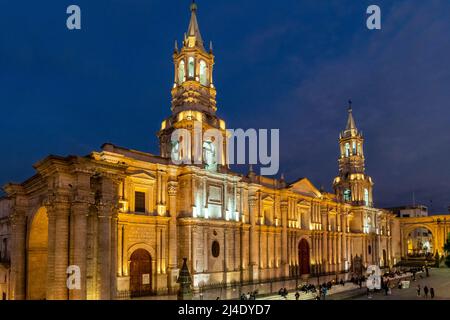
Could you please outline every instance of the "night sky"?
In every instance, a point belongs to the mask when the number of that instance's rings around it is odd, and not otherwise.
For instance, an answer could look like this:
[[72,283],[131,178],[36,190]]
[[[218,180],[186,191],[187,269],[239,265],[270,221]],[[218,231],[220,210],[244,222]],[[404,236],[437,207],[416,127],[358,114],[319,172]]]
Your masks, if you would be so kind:
[[[329,192],[338,170],[338,136],[347,121],[347,100],[351,97],[357,126],[365,135],[366,172],[374,179],[375,206],[381,207],[411,204],[413,191],[417,202],[428,205],[433,213],[446,213],[450,198],[450,0],[363,1],[347,0],[288,0],[276,1],[198,0],[198,17],[204,42],[213,41],[216,60],[214,79],[218,94],[218,115],[225,119],[229,128],[279,128],[281,136],[281,170],[288,181],[307,176],[318,188],[323,185]],[[22,181],[35,173],[31,165],[49,154],[68,155],[86,155],[106,142],[158,154],[157,132],[163,119],[170,114],[170,90],[173,83],[172,53],[175,39],[181,40],[190,20],[189,0],[130,0],[12,1],[2,0],[0,8],[0,127],[1,143],[0,184]],[[66,27],[66,8],[71,4],[80,5],[82,13],[82,31],[69,31]],[[366,28],[366,8],[372,4],[380,5],[382,12],[382,31],[371,31]]]

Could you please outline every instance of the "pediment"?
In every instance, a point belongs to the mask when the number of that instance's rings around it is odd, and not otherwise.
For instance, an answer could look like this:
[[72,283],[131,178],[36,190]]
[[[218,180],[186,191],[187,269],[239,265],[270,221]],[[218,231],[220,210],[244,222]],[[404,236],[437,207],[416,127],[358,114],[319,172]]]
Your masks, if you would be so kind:
[[262,202],[267,202],[274,203],[274,199],[270,196],[265,196],[262,200],[264,201]]
[[297,193],[313,197],[318,198],[322,196],[321,192],[306,178],[303,178],[293,183],[289,186],[289,189],[294,192]]
[[308,207],[312,204],[308,201],[304,200],[301,200],[297,202],[297,206],[306,207]]
[[129,176],[136,179],[152,180],[156,180],[155,176],[148,172],[144,170],[137,170],[129,173]]

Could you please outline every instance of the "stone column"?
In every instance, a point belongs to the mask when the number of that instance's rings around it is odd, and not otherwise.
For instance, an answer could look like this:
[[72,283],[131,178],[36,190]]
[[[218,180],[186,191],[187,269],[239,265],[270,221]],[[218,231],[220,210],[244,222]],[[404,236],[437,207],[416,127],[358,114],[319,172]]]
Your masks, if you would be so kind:
[[328,235],[327,231],[324,231],[323,234],[323,255],[324,259],[323,260],[323,264],[324,272],[328,272],[329,271],[329,267],[328,248]]
[[377,256],[377,260],[376,264],[379,265],[380,263],[380,259],[382,255],[382,253],[380,253],[381,249],[381,235],[377,235],[377,252],[376,250]]
[[110,281],[111,275],[111,229],[112,209],[111,205],[105,204],[98,205],[98,233],[97,237],[98,243],[98,253],[97,268],[98,280],[99,300],[109,300],[111,297],[111,285]]
[[115,175],[104,173],[101,179],[101,200],[97,207],[98,211],[97,258],[97,290],[99,299],[104,300],[115,298],[116,292],[116,263],[117,259],[116,252],[116,246],[117,226],[118,198],[117,200],[119,183]]
[[55,249],[56,227],[56,216],[53,207],[48,203],[46,207],[48,219],[48,245],[47,268],[47,283],[46,300],[54,300],[54,280],[55,268],[54,270],[55,264]]
[[282,276],[287,277],[289,276],[288,253],[287,249],[288,249],[287,241],[288,239],[288,202],[286,201],[282,201],[281,204],[281,212],[282,228],[281,251],[281,260],[282,272]]
[[124,227],[122,224],[118,224],[117,231],[117,254],[118,258],[117,265],[118,263],[117,270],[117,275],[118,277],[122,277],[124,272],[123,267],[123,261],[124,257],[123,256],[123,231]]
[[336,255],[337,271],[341,271],[341,267],[342,259],[341,254],[342,256],[342,244],[341,237],[342,237],[341,233],[338,233],[336,236],[336,242],[337,250]]
[[177,277],[179,273],[177,257],[177,198],[178,182],[174,181],[170,181],[168,184],[169,206],[169,212],[170,216],[169,225],[169,250],[168,273],[168,285],[169,293],[173,294],[178,291]]
[[250,263],[249,268],[250,275],[249,276],[250,281],[258,281],[258,263],[259,259],[258,254],[258,238],[256,232],[256,224],[257,214],[256,210],[257,198],[256,196],[249,196],[249,218],[250,222],[249,245],[249,259]]
[[111,217],[111,229],[110,233],[111,241],[110,250],[111,254],[110,273],[110,299],[115,299],[117,294],[117,275],[116,275],[118,263],[117,249],[118,245],[118,219],[119,221],[118,214],[118,207],[113,207],[113,213]]
[[333,234],[331,235],[332,247],[331,246],[332,253],[333,269],[335,272],[336,270],[336,259],[337,255],[336,240],[336,235],[333,231]]
[[319,249],[319,272],[322,272],[323,260],[324,249],[323,246],[323,236],[320,234],[318,234],[318,238],[319,246],[318,251]]
[[67,276],[67,270],[69,263],[69,227],[70,205],[68,201],[58,199],[53,205],[56,222],[54,253],[55,251],[54,260],[54,280],[53,285],[54,299],[59,300],[68,300]]
[[365,235],[363,235],[362,242],[363,246],[362,251],[363,259],[363,263],[366,267],[368,261],[367,260],[367,249],[368,251],[367,239]]
[[74,224],[73,227],[73,260],[70,264],[80,267],[81,285],[80,290],[74,289],[69,292],[71,300],[86,300],[86,279],[87,239],[87,217],[89,213],[89,203],[78,198],[72,205],[71,212]]
[[26,297],[26,290],[25,286],[26,276],[25,260],[26,250],[26,223],[25,212],[16,208],[15,207],[11,220],[12,233],[11,268],[11,285],[12,293],[11,295],[14,300],[24,300]]
[[351,247],[350,245],[351,239],[349,235],[347,235],[346,238],[346,260],[347,260],[349,264],[348,263],[349,268],[352,263],[351,258]]
[[229,260],[229,248],[228,244],[229,238],[229,233],[228,229],[225,228],[223,234],[223,256],[224,254],[223,263],[223,283],[226,284],[227,284],[228,280]]

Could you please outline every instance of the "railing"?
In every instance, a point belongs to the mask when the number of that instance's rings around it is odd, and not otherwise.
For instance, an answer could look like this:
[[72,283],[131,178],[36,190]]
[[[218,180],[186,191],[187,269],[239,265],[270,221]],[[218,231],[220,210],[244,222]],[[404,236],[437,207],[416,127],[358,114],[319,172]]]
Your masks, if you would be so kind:
[[168,289],[164,288],[160,288],[162,289],[153,290],[150,292],[145,292],[139,293],[141,292],[135,292],[128,290],[118,291],[116,294],[116,299],[119,300],[128,300],[132,298],[147,297],[154,296],[167,295],[168,293]]

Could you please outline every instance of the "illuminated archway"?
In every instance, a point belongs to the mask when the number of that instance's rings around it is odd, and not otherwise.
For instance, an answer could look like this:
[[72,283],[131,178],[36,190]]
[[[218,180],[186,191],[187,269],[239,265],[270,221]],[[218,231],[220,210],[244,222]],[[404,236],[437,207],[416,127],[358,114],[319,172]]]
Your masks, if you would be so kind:
[[426,226],[416,226],[418,227],[408,229],[405,234],[406,236],[407,251],[406,253],[408,257],[424,257],[428,256],[433,255],[436,249],[434,242],[434,236],[432,230]]
[[46,299],[47,279],[47,268],[48,246],[48,220],[46,208],[40,208],[34,216],[29,229],[27,249],[27,273],[26,298],[32,300],[42,300]]

